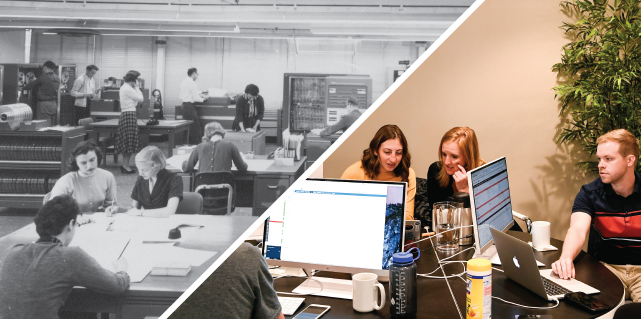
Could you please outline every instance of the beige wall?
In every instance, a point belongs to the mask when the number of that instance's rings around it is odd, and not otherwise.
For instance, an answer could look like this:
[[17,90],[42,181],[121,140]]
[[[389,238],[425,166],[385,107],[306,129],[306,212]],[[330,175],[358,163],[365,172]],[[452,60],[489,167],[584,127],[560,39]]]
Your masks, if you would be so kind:
[[507,155],[514,210],[530,216],[535,220],[548,220],[552,222],[552,237],[563,239],[568,226],[573,200],[581,185],[593,177],[581,177],[568,157],[577,155],[555,144],[557,134],[559,103],[555,100],[553,88],[556,84],[556,74],[551,71],[552,65],[560,61],[561,46],[568,42],[559,26],[569,19],[561,13],[558,1],[486,0],[379,108],[375,113],[324,162],[324,177],[338,178],[346,167],[360,158],[361,153],[378,128],[385,124],[398,124],[407,136],[412,156],[412,165],[418,176],[425,178],[429,165],[437,159],[437,148],[443,133],[455,126],[470,126],[477,132],[482,156],[487,161]]
[[25,31],[0,31],[0,63],[25,63]]

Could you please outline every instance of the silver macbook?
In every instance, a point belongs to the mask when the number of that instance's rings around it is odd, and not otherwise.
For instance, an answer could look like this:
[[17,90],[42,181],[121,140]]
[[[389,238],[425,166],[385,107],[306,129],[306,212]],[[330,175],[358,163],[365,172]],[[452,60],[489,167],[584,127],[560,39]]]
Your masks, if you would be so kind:
[[539,270],[531,246],[520,240],[495,229],[490,228],[505,275],[536,294],[548,300],[555,300],[562,299],[567,293],[578,292],[583,292],[587,294],[592,294],[599,293],[600,291],[575,279],[565,280],[553,274],[551,269]]

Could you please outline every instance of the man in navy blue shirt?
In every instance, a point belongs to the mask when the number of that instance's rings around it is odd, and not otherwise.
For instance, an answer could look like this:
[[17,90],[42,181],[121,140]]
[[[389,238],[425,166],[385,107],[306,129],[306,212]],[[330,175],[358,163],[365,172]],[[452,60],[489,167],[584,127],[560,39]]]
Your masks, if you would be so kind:
[[592,230],[590,237],[589,252],[620,278],[626,289],[626,297],[629,295],[634,302],[641,302],[641,176],[634,171],[639,155],[639,140],[624,128],[606,133],[597,139],[597,156],[600,177],[582,187],[575,200],[572,211],[570,227],[567,234],[560,259],[552,264],[553,271],[565,279],[576,277],[573,261],[582,249],[588,231]]

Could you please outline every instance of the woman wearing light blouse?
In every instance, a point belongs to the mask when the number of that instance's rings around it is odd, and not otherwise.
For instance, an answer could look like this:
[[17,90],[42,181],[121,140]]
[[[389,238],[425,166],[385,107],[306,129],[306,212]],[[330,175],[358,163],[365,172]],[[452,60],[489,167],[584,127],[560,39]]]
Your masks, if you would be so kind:
[[139,140],[139,132],[136,113],[137,104],[144,101],[143,95],[138,86],[137,80],[140,75],[139,71],[131,70],[124,77],[125,83],[121,86],[119,94],[120,98],[121,114],[119,120],[117,131],[116,148],[117,152],[123,154],[123,164],[120,168],[122,173],[127,174],[131,174],[136,172],[129,165],[130,158],[133,153],[137,153],[140,149]]

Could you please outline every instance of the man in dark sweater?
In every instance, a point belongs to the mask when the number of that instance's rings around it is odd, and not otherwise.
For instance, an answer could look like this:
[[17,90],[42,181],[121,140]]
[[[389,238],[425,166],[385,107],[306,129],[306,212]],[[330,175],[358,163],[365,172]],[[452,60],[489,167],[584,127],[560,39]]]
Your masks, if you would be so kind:
[[77,220],[80,213],[79,208],[74,199],[67,195],[62,195],[53,198],[41,208],[34,219],[36,230],[40,238],[35,243],[19,244],[9,249],[0,266],[0,319],[13,318],[32,318],[55,319],[59,318],[59,312],[74,286],[82,286],[99,293],[110,294],[121,294],[129,288],[130,279],[126,272],[127,264],[124,258],[114,262],[115,273],[101,267],[99,263],[79,247],[68,247],[80,225]]
[[243,243],[211,276],[204,281],[202,285],[177,308],[170,318],[215,318],[238,319],[284,319],[281,306],[273,286],[273,279],[269,271],[268,266],[259,249],[247,243]]
[[340,130],[345,131],[361,116],[358,106],[358,100],[352,97],[350,97],[346,102],[346,108],[348,113],[342,116],[339,121],[335,124],[330,126],[323,129],[315,129],[311,131],[314,135],[327,136],[332,135]]
[[36,93],[37,104],[36,109],[37,113],[33,115],[37,119],[49,119],[52,126],[57,124],[57,112],[58,92],[60,85],[60,79],[54,72],[57,67],[55,63],[51,61],[44,62],[42,69],[42,74],[38,79],[27,84],[23,89],[26,90],[31,90],[39,84],[39,88]]

